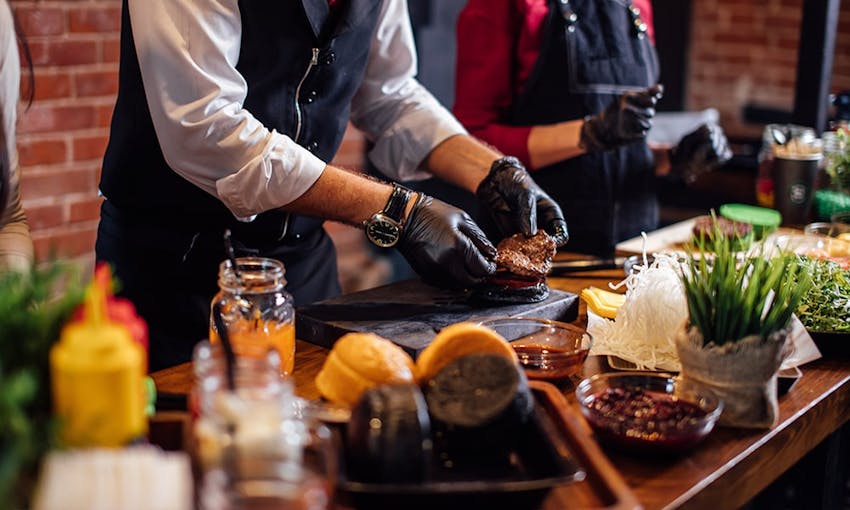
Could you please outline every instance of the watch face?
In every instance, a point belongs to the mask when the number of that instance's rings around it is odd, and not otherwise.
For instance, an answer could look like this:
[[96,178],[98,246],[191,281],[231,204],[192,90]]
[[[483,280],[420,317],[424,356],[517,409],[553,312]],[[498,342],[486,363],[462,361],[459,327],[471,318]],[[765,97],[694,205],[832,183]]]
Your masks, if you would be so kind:
[[390,221],[382,219],[374,219],[366,226],[366,233],[371,242],[382,247],[389,247],[393,246],[398,242],[400,235],[400,229],[398,225]]

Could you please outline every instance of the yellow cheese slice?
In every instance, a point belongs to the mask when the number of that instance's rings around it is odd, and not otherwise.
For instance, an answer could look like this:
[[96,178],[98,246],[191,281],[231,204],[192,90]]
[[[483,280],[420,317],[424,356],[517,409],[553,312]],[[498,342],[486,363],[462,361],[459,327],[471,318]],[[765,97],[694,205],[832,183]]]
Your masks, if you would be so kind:
[[605,318],[614,319],[620,306],[622,306],[625,300],[625,295],[605,290],[591,286],[582,290],[581,295],[591,310],[598,315]]

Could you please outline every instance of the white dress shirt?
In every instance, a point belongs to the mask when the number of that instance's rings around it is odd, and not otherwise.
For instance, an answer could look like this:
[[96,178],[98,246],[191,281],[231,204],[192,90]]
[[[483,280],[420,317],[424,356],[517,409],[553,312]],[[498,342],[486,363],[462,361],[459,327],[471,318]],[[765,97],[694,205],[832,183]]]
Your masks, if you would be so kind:
[[[327,164],[283,134],[267,128],[242,106],[247,94],[247,83],[235,67],[240,54],[241,22],[237,0],[129,0],[130,18],[148,105],[164,158],[175,172],[219,199],[240,219],[249,219],[260,212],[285,206],[306,192],[320,176]],[[368,157],[387,176],[402,180],[426,178],[419,166],[431,150],[450,136],[467,133],[457,120],[414,78],[417,65],[406,0],[384,0],[373,37],[365,76],[353,100],[351,121],[376,144]]]

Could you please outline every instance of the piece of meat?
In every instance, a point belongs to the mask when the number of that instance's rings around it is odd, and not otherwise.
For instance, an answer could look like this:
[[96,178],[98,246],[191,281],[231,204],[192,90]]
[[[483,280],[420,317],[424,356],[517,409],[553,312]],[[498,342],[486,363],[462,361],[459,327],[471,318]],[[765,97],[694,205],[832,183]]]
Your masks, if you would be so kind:
[[722,235],[728,239],[740,239],[745,237],[752,233],[752,225],[748,223],[736,221],[723,217],[716,217],[705,215],[696,218],[693,228],[693,235],[697,238],[710,238],[714,236],[715,232],[715,225]]
[[537,234],[529,238],[520,233],[504,239],[498,244],[496,257],[497,271],[502,270],[515,275],[537,278],[545,276],[551,268],[551,260],[555,256],[557,248],[555,241],[543,230],[538,230]]
[[545,280],[545,276],[551,268],[551,261],[557,250],[554,240],[540,229],[536,235],[528,238],[520,233],[505,239],[497,246],[496,262],[497,269],[494,275],[476,289],[472,296],[477,300],[488,303],[532,303],[542,301],[549,296],[549,288]]

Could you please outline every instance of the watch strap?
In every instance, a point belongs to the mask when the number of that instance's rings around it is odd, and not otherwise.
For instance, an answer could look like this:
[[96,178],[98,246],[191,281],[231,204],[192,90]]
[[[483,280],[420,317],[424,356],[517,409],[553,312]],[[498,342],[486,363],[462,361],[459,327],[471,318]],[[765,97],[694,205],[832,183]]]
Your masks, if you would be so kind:
[[394,184],[392,192],[382,212],[385,215],[401,224],[405,209],[412,191],[398,184]]

